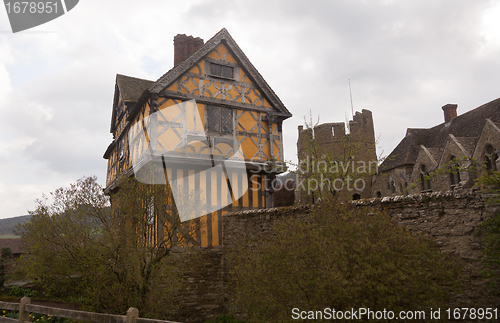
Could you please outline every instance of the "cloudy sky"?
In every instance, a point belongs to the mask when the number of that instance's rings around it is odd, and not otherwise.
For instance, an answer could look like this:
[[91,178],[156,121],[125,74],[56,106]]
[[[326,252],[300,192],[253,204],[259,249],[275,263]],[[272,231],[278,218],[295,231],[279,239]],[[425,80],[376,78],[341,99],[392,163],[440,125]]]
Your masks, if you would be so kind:
[[315,119],[319,116],[321,122],[339,122],[351,117],[349,78],[351,83],[354,110],[369,109],[374,114],[376,136],[380,137],[378,154],[388,155],[405,134],[406,128],[431,127],[443,121],[442,105],[457,102],[459,115],[500,96],[500,1],[470,0],[421,0],[417,1],[367,0],[324,1],[268,0],[236,1],[206,0],[173,1],[167,0],[81,0],[75,8],[60,18],[26,31],[12,34],[5,8],[0,9],[0,218],[23,215],[35,207],[34,200],[83,176],[95,175],[104,186],[107,165],[102,156],[112,137],[109,131],[116,73],[147,79],[156,80],[173,66],[173,38],[178,32],[207,39],[225,27],[294,116],[284,123],[285,156],[287,160],[296,160],[297,127],[311,111]]

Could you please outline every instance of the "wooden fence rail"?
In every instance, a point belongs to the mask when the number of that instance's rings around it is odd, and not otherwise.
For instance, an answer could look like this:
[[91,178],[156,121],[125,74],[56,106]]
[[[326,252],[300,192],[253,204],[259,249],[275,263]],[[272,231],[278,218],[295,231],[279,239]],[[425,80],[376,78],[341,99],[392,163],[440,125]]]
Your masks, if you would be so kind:
[[127,311],[127,315],[116,315],[82,311],[63,309],[37,305],[32,305],[29,297],[23,297],[19,303],[10,303],[0,301],[0,310],[19,311],[19,319],[8,318],[0,316],[0,323],[23,323],[29,320],[29,313],[35,313],[45,315],[50,315],[56,317],[60,317],[72,319],[89,322],[108,323],[180,323],[178,322],[141,318],[139,318],[139,312],[137,308],[132,307]]

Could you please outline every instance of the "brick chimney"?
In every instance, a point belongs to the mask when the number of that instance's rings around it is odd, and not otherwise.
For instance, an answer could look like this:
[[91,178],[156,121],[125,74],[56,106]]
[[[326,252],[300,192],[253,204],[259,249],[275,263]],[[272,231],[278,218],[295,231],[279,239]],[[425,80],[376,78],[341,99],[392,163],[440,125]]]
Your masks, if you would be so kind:
[[179,34],[174,37],[174,67],[180,63],[190,56],[200,48],[204,45],[204,40],[198,37],[196,39],[192,36],[187,36],[184,34]]
[[445,123],[447,123],[457,116],[457,109],[458,105],[456,104],[446,104],[446,105],[442,107],[442,108],[444,112]]

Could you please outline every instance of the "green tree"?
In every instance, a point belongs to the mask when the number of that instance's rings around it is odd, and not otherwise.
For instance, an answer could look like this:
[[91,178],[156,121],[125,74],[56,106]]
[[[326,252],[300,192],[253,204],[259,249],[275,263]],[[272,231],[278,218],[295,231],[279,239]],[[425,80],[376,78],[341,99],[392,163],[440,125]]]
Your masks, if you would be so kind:
[[192,228],[182,223],[175,212],[168,185],[148,185],[139,183],[131,178],[123,178],[116,191],[111,194],[112,203],[94,177],[87,177],[79,180],[68,188],[61,188],[52,193],[50,201],[46,198],[38,201],[37,209],[28,213],[33,217],[23,227],[23,237],[27,253],[21,260],[21,264],[28,276],[36,280],[48,294],[60,297],[78,296],[93,310],[115,313],[123,313],[131,306],[138,307],[142,316],[164,317],[173,305],[173,296],[180,286],[179,274],[172,257],[168,257],[172,248],[179,245],[188,246],[187,241]]
[[420,235],[413,235],[405,228],[393,223],[386,214],[367,210],[358,210],[341,205],[319,204],[308,218],[288,218],[275,224],[267,235],[258,241],[247,241],[235,248],[230,259],[233,266],[234,291],[233,306],[249,315],[253,322],[290,322],[293,308],[308,310],[322,310],[326,308],[345,310],[362,307],[379,310],[399,310],[436,308],[445,304],[449,290],[444,285],[454,285],[460,270],[460,261],[439,252],[432,240]]
[[13,257],[13,254],[10,248],[3,248],[1,249],[0,250],[0,289],[3,288],[4,284],[6,280],[6,276],[10,262]]
[[[488,275],[494,278],[493,287],[498,294],[498,287],[500,284],[500,279],[498,276],[500,269],[500,211],[497,210],[495,213],[489,214],[486,217],[480,228],[484,236],[483,240],[485,257],[484,262],[486,266],[486,271]],[[490,171],[492,172],[486,172],[478,179],[477,184],[479,185],[483,185],[492,190],[494,194],[488,201],[491,204],[500,204],[500,172],[496,171],[496,172]]]

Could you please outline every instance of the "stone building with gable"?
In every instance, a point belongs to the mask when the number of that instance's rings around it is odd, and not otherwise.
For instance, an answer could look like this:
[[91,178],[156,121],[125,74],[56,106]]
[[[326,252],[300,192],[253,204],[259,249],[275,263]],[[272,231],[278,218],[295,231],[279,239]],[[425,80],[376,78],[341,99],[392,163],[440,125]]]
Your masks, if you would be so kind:
[[[477,168],[471,164],[483,166],[488,170],[500,170],[500,98],[457,116],[457,104],[448,104],[442,107],[444,114],[444,122],[431,128],[426,129],[418,128],[408,128],[406,135],[380,166],[378,174],[374,176],[372,187],[372,197],[380,197],[403,194],[437,191],[443,191],[461,187],[466,188],[472,186],[477,175]],[[430,176],[438,169],[454,169],[458,171],[446,171],[438,172],[436,176]]]

